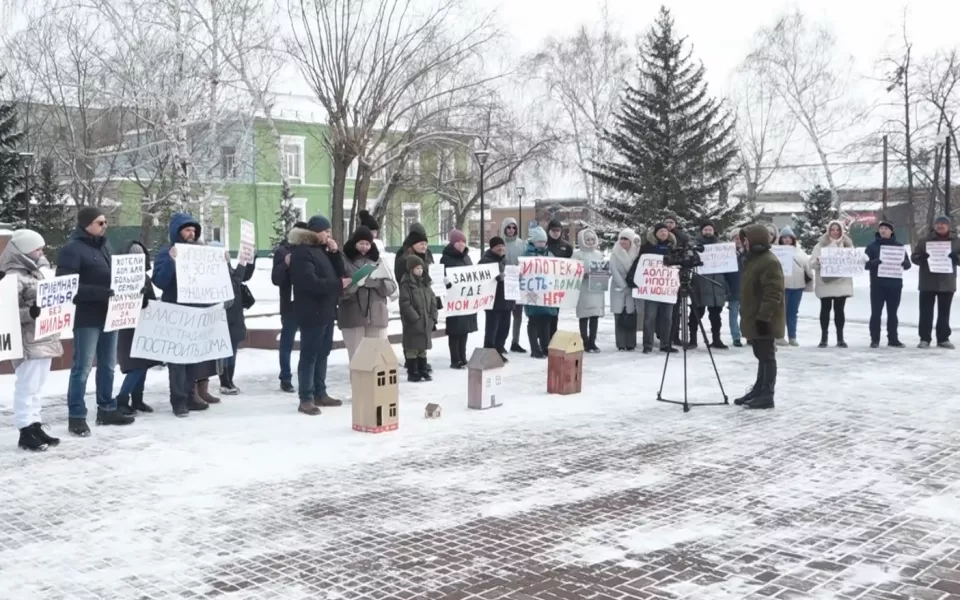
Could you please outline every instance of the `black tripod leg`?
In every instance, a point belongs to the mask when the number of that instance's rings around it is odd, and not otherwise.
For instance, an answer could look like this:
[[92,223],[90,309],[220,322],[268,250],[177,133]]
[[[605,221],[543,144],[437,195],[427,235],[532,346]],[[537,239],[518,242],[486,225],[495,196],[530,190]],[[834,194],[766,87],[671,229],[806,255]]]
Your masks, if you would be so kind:
[[[724,404],[729,404],[728,398],[726,394],[719,374],[718,369],[713,356],[710,344],[705,344],[719,385],[724,402]],[[701,319],[699,323],[699,327],[705,341],[707,340],[705,328]]]
[[681,321],[680,325],[682,333],[683,346],[682,350],[683,356],[683,379],[684,391],[683,412],[689,412],[690,408],[688,402],[688,386],[687,363],[687,342],[689,333],[688,326],[688,320],[689,314],[688,309],[687,298],[683,297],[681,307]]

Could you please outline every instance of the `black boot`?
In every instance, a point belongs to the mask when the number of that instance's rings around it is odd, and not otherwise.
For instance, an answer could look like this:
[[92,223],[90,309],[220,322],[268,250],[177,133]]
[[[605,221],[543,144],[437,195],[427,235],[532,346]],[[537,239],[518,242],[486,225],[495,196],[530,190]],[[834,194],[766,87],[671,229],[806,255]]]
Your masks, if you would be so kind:
[[90,436],[90,431],[85,418],[68,418],[68,431],[73,435],[80,437],[86,437]]
[[528,333],[529,343],[531,347],[530,354],[531,358],[544,358],[545,354],[540,350],[538,341],[536,333],[528,327]]
[[896,338],[893,338],[888,340],[888,345],[889,347],[900,348],[905,348],[905,345]]
[[691,328],[689,332],[689,340],[686,345],[686,349],[696,349],[698,346],[698,340],[697,342],[698,334],[696,328]]
[[42,424],[38,422],[30,425],[34,432],[34,435],[44,443],[51,447],[55,447],[59,445],[60,439],[48,435],[43,428]]
[[296,393],[296,388],[292,384],[292,382],[288,381],[282,381],[280,387],[281,391],[288,393]]
[[133,424],[136,419],[132,416],[123,414],[118,410],[113,411],[98,409],[97,413],[96,422],[97,425],[113,425],[120,426]]
[[18,444],[19,448],[31,451],[44,451],[48,449],[48,444],[42,441],[37,435],[32,425],[20,429],[20,436]]
[[407,358],[404,365],[408,375],[408,382],[418,382],[422,381],[422,377],[418,368],[416,359]]
[[459,346],[459,339],[455,336],[448,336],[448,348],[450,356],[450,368],[459,370],[463,368],[460,361]]
[[511,346],[510,348],[510,352],[515,353],[525,353],[528,351],[525,349],[516,342],[514,341]]
[[713,333],[713,340],[711,344],[710,343],[711,348],[724,350],[729,348],[722,341],[719,333]]
[[116,399],[117,406],[117,410],[124,415],[130,415],[134,414],[134,410],[130,407],[130,398],[125,395],[118,395]]
[[819,348],[824,348],[828,347],[828,333],[825,329],[824,331],[823,329],[820,343],[818,345]]
[[777,365],[776,360],[767,361],[763,371],[762,385],[759,393],[744,406],[749,409],[771,409],[775,407],[774,399],[777,374]]
[[842,348],[847,348],[848,346],[844,340],[843,334],[843,330],[838,328],[837,333],[837,347]]
[[133,392],[132,397],[131,407],[136,411],[147,413],[152,413],[153,409],[148,405],[145,404],[143,400],[143,390],[137,390]]
[[763,362],[758,362],[756,380],[752,387],[742,396],[734,400],[734,405],[741,406],[753,400],[759,393],[762,385],[764,364]]
[[427,360],[425,357],[417,358],[416,363],[420,376],[423,381],[432,381],[432,377],[431,373],[427,369]]

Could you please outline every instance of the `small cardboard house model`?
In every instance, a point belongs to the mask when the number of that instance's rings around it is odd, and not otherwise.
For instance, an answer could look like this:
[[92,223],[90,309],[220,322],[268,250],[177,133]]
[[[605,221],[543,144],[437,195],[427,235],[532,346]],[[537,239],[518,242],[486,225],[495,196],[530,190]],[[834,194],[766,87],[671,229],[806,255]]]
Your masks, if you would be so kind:
[[583,343],[579,333],[564,331],[557,331],[553,337],[548,347],[548,371],[547,392],[551,394],[560,394],[564,395],[580,393],[582,385],[583,351]]
[[476,348],[467,364],[468,374],[468,408],[482,410],[502,406],[498,399],[503,381],[502,372],[504,362],[497,350],[485,348]]
[[440,418],[442,410],[439,404],[433,403],[428,403],[425,408],[425,418]]
[[350,363],[352,396],[352,414],[353,430],[372,433],[396,430],[398,426],[399,389],[398,382],[398,361],[391,345],[387,340],[372,338],[364,338],[355,353]]

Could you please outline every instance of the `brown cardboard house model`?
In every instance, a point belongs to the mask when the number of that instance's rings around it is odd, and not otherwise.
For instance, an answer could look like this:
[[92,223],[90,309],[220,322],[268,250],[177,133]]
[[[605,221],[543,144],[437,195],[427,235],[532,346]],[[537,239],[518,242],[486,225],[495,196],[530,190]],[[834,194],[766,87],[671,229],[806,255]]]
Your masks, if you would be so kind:
[[482,410],[502,406],[502,402],[498,402],[503,381],[502,370],[504,362],[497,350],[486,348],[476,348],[467,364],[468,374],[468,408]]
[[428,403],[425,408],[425,418],[440,418],[442,410],[439,404],[435,403]]
[[372,338],[364,338],[355,353],[350,363],[352,398],[352,412],[353,430],[372,433],[396,430],[398,425],[399,388],[398,383],[398,361],[391,345],[387,340]]
[[583,343],[579,333],[564,331],[556,331],[548,347],[548,370],[547,393],[561,395],[580,393],[582,384],[583,352]]

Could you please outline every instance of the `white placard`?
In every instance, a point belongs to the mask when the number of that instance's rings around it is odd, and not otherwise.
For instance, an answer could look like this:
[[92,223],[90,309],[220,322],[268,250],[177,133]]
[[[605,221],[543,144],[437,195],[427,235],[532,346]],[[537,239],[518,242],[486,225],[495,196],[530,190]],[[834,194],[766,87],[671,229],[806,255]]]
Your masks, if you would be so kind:
[[47,338],[72,328],[76,307],[73,301],[79,288],[79,275],[67,275],[39,281],[37,285],[37,306],[41,308],[41,312],[35,321],[34,338],[38,340]]
[[877,270],[877,277],[903,279],[903,261],[905,257],[905,249],[901,246],[881,246],[879,256],[881,262]]
[[499,264],[484,264],[479,265],[460,267],[452,267],[446,271],[446,275],[452,286],[446,290],[445,304],[445,313],[447,317],[475,314],[482,310],[492,309],[495,299],[498,282]]
[[176,253],[177,301],[184,304],[219,304],[234,299],[234,295],[223,247],[204,246],[195,244],[175,244]]
[[822,247],[820,257],[820,274],[821,278],[840,278],[853,277],[860,273],[863,269],[862,251],[855,248]]
[[582,261],[577,260],[544,256],[519,257],[519,286],[520,296],[518,303],[527,305],[560,308],[576,307],[585,271]]
[[145,285],[145,256],[141,254],[127,254],[112,256],[112,279],[111,288],[115,294],[109,301],[107,316],[104,328],[105,332],[134,328],[141,310],[143,298],[143,289]]
[[495,370],[490,370],[482,372],[481,409],[487,409],[502,406],[502,402],[497,402],[500,395],[503,382],[503,378],[498,369]]
[[704,245],[704,251],[699,253],[704,264],[699,269],[699,274],[705,275],[738,272],[739,266],[737,259],[736,248],[733,242],[728,243],[717,243]]
[[793,246],[772,246],[771,248],[772,252],[776,255],[781,264],[784,276],[788,277],[792,276],[795,264],[796,248]]
[[645,254],[640,257],[635,273],[634,282],[638,286],[632,289],[632,297],[647,300],[666,303],[676,303],[679,286],[679,269],[675,267],[666,267],[663,263],[663,256],[656,254]]
[[929,255],[928,266],[931,273],[953,274],[953,263],[949,257],[951,250],[951,242],[926,242],[926,251]]
[[431,280],[431,286],[436,297],[441,299],[445,298],[446,292],[446,286],[444,282],[445,272],[445,266],[442,264],[429,264],[428,273]]
[[256,247],[255,228],[253,223],[241,218],[240,225],[240,242],[238,254],[238,259],[240,263],[247,264],[251,263],[255,257]]
[[519,266],[515,265],[507,265],[504,269],[504,294],[505,300],[512,301],[517,301],[520,297],[520,285],[519,281],[520,271]]
[[105,332],[115,331],[125,329],[131,329],[136,327],[138,323],[142,308],[143,298],[142,294],[135,295],[115,296],[109,301],[107,316],[104,327]]
[[16,273],[10,272],[0,282],[0,307],[4,307],[0,312],[0,361],[22,359],[23,351],[18,292],[18,279]]
[[152,300],[146,309],[142,310],[134,335],[130,354],[131,358],[139,358],[173,364],[192,364],[229,357],[233,355],[225,308],[221,306],[197,308]]

